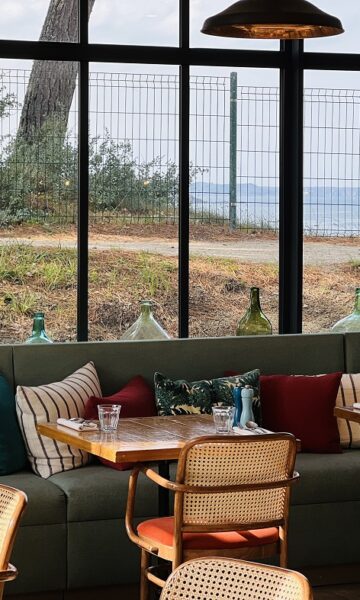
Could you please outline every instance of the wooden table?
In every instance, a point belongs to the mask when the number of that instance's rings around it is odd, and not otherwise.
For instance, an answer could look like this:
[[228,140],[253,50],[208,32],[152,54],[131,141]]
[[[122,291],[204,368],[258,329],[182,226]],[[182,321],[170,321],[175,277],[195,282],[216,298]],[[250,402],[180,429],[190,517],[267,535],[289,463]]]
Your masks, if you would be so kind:
[[53,423],[39,424],[38,429],[39,433],[114,462],[133,462],[156,461],[177,459],[181,449],[187,441],[197,437],[215,434],[212,415],[186,415],[188,416],[128,418],[120,419],[117,432],[108,434],[98,431],[91,431],[81,432]]
[[[118,463],[125,462],[140,462],[159,461],[159,472],[164,478],[169,478],[169,461],[178,459],[180,451],[187,441],[201,436],[216,435],[212,415],[187,415],[185,416],[177,416],[130,418],[120,419],[118,428],[115,433],[105,433],[98,431],[91,431],[81,432],[53,423],[39,424],[37,428],[40,434],[76,447],[102,458]],[[165,489],[159,487],[159,515],[168,514],[169,498]],[[298,440],[298,451],[301,445]]]
[[[39,424],[37,428],[40,434],[76,447],[102,458],[118,463],[125,462],[138,462],[159,461],[159,472],[164,478],[169,478],[169,461],[178,459],[181,449],[187,441],[197,437],[215,434],[213,419],[211,415],[192,415],[190,416],[127,418],[120,419],[118,428],[115,433],[105,433],[98,431],[91,431],[81,432],[53,423]],[[159,488],[159,515],[168,514],[169,496],[165,489]]]
[[358,423],[360,423],[360,411],[359,409],[355,409],[352,407],[335,406],[334,411],[334,415],[338,418],[342,418],[346,420],[351,421]]

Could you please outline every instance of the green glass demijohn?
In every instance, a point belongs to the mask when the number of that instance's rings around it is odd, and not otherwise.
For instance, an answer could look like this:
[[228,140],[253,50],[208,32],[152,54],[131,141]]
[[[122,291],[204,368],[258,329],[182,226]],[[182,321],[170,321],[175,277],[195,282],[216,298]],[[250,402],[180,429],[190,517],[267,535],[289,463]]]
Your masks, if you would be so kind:
[[268,335],[272,334],[272,326],[269,320],[261,310],[259,295],[259,287],[251,287],[250,292],[250,304],[243,317],[238,322],[236,333],[237,336],[256,335]]
[[45,313],[41,312],[34,313],[32,333],[30,337],[26,340],[25,344],[50,344],[54,342],[47,336],[45,329],[44,318],[44,314]]
[[169,335],[154,318],[152,311],[152,301],[145,300],[141,302],[140,315],[136,321],[124,333],[121,338],[123,340],[145,340],[143,339],[151,340],[170,339]]
[[355,291],[355,305],[354,310],[351,314],[340,320],[332,326],[331,331],[336,333],[347,332],[360,332],[360,286]]

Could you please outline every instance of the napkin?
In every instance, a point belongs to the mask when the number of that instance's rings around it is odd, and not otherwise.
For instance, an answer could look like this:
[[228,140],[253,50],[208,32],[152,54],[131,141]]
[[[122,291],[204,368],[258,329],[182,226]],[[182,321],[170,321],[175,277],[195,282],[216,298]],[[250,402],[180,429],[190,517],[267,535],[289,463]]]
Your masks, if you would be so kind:
[[242,428],[235,426],[233,428],[233,432],[238,435],[259,435],[267,433],[274,433],[273,431],[267,430],[263,428],[253,428],[255,429],[247,428]]
[[353,404],[353,408],[357,410],[360,410],[360,403],[358,402],[354,403]]
[[92,421],[88,421],[82,418],[72,419],[58,418],[56,422],[60,425],[68,427],[78,431],[91,431],[98,430],[98,424]]

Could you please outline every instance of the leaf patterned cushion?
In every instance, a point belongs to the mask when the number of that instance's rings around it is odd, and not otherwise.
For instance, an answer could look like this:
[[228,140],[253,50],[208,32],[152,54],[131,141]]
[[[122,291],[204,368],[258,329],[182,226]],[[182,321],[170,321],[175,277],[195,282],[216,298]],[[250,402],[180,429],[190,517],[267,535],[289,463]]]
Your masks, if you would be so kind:
[[234,405],[233,393],[234,387],[243,387],[247,385],[251,386],[254,390],[254,399],[253,403],[254,417],[259,423],[259,379],[260,371],[256,369],[244,374],[214,379],[191,382],[184,380],[173,380],[158,372],[154,374],[155,396],[158,415],[165,416],[187,414],[211,414],[213,404]]

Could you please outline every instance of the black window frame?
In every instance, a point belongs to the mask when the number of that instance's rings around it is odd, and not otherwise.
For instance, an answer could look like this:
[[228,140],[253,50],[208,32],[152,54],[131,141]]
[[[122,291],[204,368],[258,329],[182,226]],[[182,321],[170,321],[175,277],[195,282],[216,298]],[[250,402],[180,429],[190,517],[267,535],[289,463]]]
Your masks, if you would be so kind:
[[189,0],[179,0],[179,47],[167,47],[88,43],[88,0],[79,0],[79,39],[77,43],[10,40],[0,40],[0,57],[6,59],[18,59],[72,61],[79,62],[78,108],[79,164],[77,324],[77,341],[88,341],[88,236],[89,216],[88,187],[89,133],[88,129],[89,111],[89,66],[90,62],[141,64],[174,65],[180,68],[179,103],[179,169],[180,179],[178,239],[179,243],[178,300],[178,337],[188,337],[189,333],[189,154],[190,70],[191,66],[278,69],[280,78],[279,229],[279,334],[302,333],[303,239],[303,83],[305,70],[327,70],[360,71],[360,54],[353,54],[304,52],[303,41],[289,41],[281,42],[278,50],[263,50],[190,48],[190,31]]

